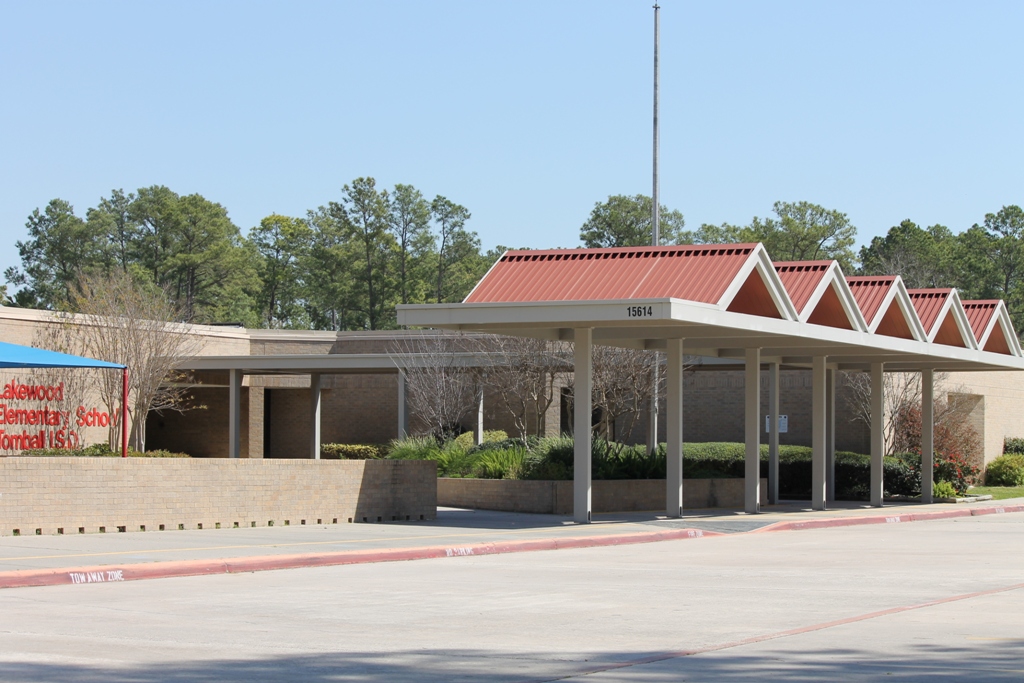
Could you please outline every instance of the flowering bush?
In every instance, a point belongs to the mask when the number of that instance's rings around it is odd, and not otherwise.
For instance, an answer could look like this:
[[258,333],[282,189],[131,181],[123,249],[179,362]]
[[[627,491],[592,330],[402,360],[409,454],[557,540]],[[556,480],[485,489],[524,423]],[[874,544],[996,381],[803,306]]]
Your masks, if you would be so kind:
[[944,455],[936,453],[934,469],[934,481],[946,481],[950,483],[958,494],[964,494],[975,481],[980,470],[962,454],[952,451]]

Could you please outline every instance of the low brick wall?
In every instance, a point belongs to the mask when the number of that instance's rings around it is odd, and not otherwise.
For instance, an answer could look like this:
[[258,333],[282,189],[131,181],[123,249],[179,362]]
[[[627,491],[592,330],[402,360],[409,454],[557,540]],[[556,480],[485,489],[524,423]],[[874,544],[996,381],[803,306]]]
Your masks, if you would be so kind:
[[0,535],[78,533],[237,527],[436,519],[436,464],[429,461],[369,460],[295,460],[112,458],[56,457],[52,458],[0,457]]
[[[531,481],[439,478],[437,485],[437,502],[439,506],[490,510],[568,515],[573,513],[573,481]],[[666,502],[665,480],[594,480],[592,484],[592,508],[594,513],[663,510]],[[744,479],[685,479],[683,489],[684,508],[742,508],[744,504]],[[761,503],[766,504],[767,479],[761,479]]]

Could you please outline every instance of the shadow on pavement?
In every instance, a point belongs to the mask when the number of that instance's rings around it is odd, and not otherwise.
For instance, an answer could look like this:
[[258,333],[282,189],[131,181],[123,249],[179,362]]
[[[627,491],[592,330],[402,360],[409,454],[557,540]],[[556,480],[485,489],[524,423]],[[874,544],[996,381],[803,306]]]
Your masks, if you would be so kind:
[[953,648],[930,645],[911,646],[900,658],[851,649],[800,650],[798,654],[781,650],[755,655],[715,652],[683,657],[654,652],[609,653],[569,658],[558,654],[516,653],[475,650],[427,650],[287,656],[252,661],[224,660],[164,663],[141,666],[88,666],[56,663],[0,662],[0,679],[8,683],[36,683],[58,681],[85,683],[243,682],[248,683],[366,681],[372,683],[494,681],[507,683],[576,680],[577,675],[588,680],[661,682],[676,681],[885,681],[918,682],[977,680],[998,682],[1022,680],[1023,639],[979,643],[972,648]]

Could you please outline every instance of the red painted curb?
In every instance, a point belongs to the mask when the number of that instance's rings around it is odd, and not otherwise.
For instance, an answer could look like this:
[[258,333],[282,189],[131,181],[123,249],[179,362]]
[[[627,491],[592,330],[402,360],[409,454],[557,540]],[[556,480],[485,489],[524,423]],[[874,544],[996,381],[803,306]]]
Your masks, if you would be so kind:
[[1019,512],[1024,512],[1024,505],[1016,505],[1012,506],[989,506],[981,508],[972,509],[971,512],[972,516],[978,516],[992,514],[1014,513]]
[[497,542],[474,545],[450,546],[434,546],[398,549],[343,551],[333,553],[278,555],[209,560],[190,560],[144,563],[118,566],[114,565],[0,572],[0,588],[32,587],[75,584],[117,582],[161,578],[252,572],[259,571],[455,557],[636,544],[723,535],[696,529],[680,529],[642,533]]
[[[503,541],[474,545],[444,546],[346,551],[317,554],[276,555],[209,560],[188,560],[118,565],[109,565],[0,572],[0,588],[33,587],[74,584],[118,582],[149,579],[239,573],[273,570],[486,555],[566,549],[615,546],[719,536],[726,534],[695,529],[675,529],[671,530],[628,534]],[[1024,505],[1015,505],[914,513],[884,516],[879,515],[793,522],[779,522],[748,533],[776,532],[878,524],[901,523],[986,515],[1024,512]]]
[[780,522],[758,529],[753,533],[802,530],[880,524],[904,523],[986,515],[1019,512],[1024,512],[1024,504],[1013,506],[989,506],[978,508],[965,508],[952,510],[921,512],[887,515],[877,515],[791,522]]

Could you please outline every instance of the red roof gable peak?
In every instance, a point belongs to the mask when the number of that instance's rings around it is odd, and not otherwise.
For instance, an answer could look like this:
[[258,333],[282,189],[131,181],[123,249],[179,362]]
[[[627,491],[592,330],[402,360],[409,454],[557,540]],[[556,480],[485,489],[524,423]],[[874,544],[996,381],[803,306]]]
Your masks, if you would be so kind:
[[979,345],[983,343],[983,339],[987,328],[1000,303],[1000,300],[969,300],[961,302],[964,308],[971,325],[972,331]]
[[916,311],[928,335],[932,337],[938,325],[945,321],[939,319],[944,312],[945,305],[953,290],[949,288],[916,288],[907,290]]
[[997,299],[990,300],[970,300],[960,302],[964,309],[979,348],[986,351],[1014,356],[1021,356],[1021,348],[1004,302]]
[[854,297],[844,279],[838,262],[831,260],[773,262],[775,269],[797,311],[801,321],[847,329],[866,330],[867,326]]

